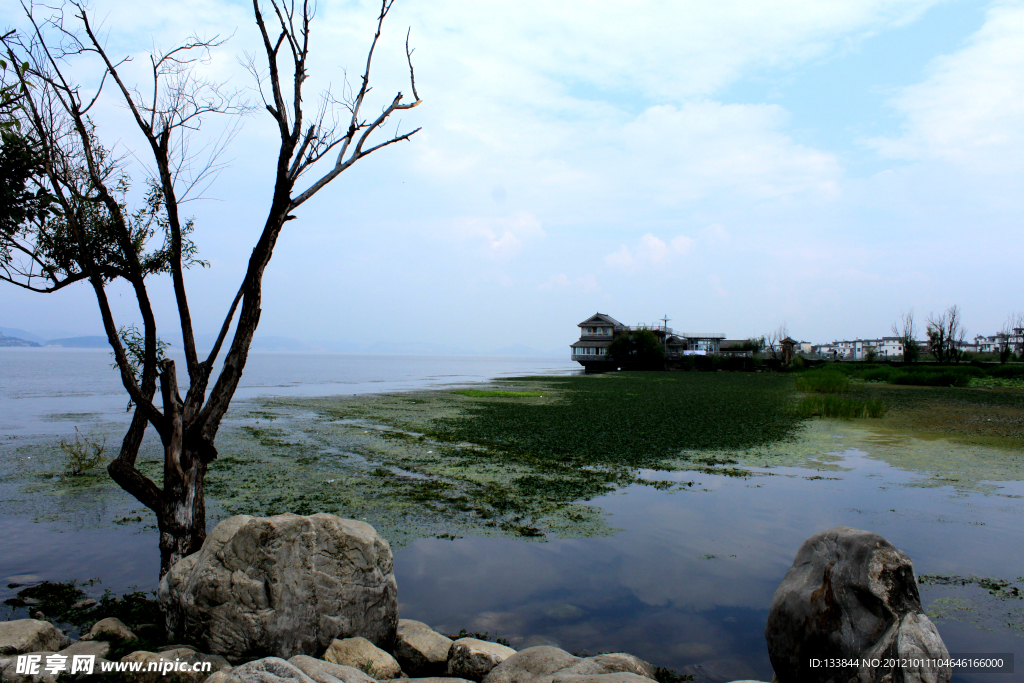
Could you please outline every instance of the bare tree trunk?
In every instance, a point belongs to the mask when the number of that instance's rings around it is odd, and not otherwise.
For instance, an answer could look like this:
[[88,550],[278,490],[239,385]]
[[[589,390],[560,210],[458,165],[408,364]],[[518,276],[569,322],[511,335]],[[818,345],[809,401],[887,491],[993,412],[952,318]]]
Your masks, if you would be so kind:
[[183,451],[178,453],[167,453],[166,460],[191,461],[193,465],[184,472],[185,477],[177,478],[173,483],[165,480],[161,507],[157,512],[160,555],[160,577],[164,575],[174,563],[186,556],[198,551],[205,540],[206,530],[204,479],[207,466],[196,454]]

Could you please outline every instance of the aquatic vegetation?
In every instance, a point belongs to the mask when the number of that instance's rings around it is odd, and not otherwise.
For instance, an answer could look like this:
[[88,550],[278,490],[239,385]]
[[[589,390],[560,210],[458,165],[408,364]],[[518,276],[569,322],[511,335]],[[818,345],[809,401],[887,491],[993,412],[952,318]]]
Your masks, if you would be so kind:
[[543,393],[539,391],[517,391],[495,390],[457,390],[450,393],[464,396],[478,398],[511,398],[534,397],[544,397]]
[[791,379],[781,375],[742,373],[624,372],[599,377],[583,376],[531,379],[557,392],[558,401],[539,403],[522,401],[471,403],[460,414],[436,420],[426,431],[432,438],[456,442],[467,442],[502,451],[512,458],[536,458],[575,466],[608,465],[632,467],[663,466],[665,459],[686,451],[706,449],[741,449],[793,437],[800,420],[787,407],[794,388]]
[[801,374],[796,377],[796,386],[798,390],[822,393],[840,393],[848,391],[850,386],[849,378],[837,372],[829,370],[814,371]]
[[927,603],[926,612],[931,618],[939,620],[948,619],[969,623],[991,631],[994,624],[1024,636],[1024,577],[1017,577],[1015,581],[973,576],[947,576],[926,574],[917,578],[922,588],[922,598],[927,590],[940,592],[941,597],[935,598]]
[[817,416],[821,417],[845,419],[866,418],[879,418],[884,416],[888,409],[888,404],[879,400],[864,400],[828,395],[830,396],[808,396],[801,399],[796,410],[797,414],[805,418]]
[[[5,600],[3,604],[8,611],[7,618],[27,618],[30,612],[41,611],[49,621],[67,630],[69,626],[74,631],[108,617],[114,617],[135,627],[139,636],[159,636],[162,631],[163,616],[154,592],[146,594],[135,589],[119,597],[108,589],[90,606],[84,606],[76,609],[75,605],[87,597],[83,588],[94,586],[101,582],[98,578],[86,581],[54,582],[46,581],[23,588],[17,592],[16,597]],[[129,648],[124,654],[138,649],[138,641],[134,641],[134,648]],[[151,627],[152,634],[146,632],[146,623]]]
[[104,455],[106,444],[106,438],[99,442],[88,436],[83,437],[76,426],[75,431],[75,438],[72,443],[65,439],[61,439],[58,446],[66,458],[62,477],[78,476],[90,470],[96,469],[107,461]]
[[[948,576],[933,574],[926,574],[918,577],[918,584],[925,585],[960,586],[974,585],[987,591],[990,595],[1001,598],[1024,600],[1024,587],[1016,586],[1010,581],[1002,579],[972,576]],[[1018,577],[1015,582],[1024,584],[1024,577]]]

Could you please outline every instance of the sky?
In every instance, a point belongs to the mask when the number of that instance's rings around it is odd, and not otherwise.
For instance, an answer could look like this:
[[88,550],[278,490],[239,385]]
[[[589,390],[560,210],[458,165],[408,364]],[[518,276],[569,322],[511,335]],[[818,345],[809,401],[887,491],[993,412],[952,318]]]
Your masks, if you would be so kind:
[[[785,323],[792,337],[816,343],[886,334],[903,312],[913,310],[919,320],[957,304],[970,334],[995,334],[1012,311],[1024,311],[1021,281],[1024,229],[1024,1],[916,0],[516,1],[396,0],[375,56],[369,112],[376,112],[399,91],[410,94],[403,42],[409,30],[421,105],[391,122],[388,131],[422,129],[409,140],[365,157],[299,209],[283,231],[265,280],[260,335],[365,343],[437,344],[481,352],[519,344],[542,350],[565,348],[580,335],[576,325],[598,310],[630,325],[668,317],[676,331],[725,333],[729,339],[763,335]],[[237,121],[210,119],[199,133],[198,145],[235,121],[242,127],[226,155],[230,163],[206,194],[185,209],[196,220],[195,243],[211,267],[186,274],[198,334],[218,330],[267,213],[276,155],[275,123],[259,110]],[[144,86],[149,50],[170,47],[191,34],[230,36],[201,72],[257,94],[238,58],[261,49],[250,4],[220,0],[173,0],[160,4],[96,0],[91,9],[112,54],[132,57],[125,76]],[[308,103],[327,85],[337,91],[361,71],[379,4],[323,0],[313,23]],[[41,333],[102,334],[97,308],[87,285],[47,295],[0,287],[0,325]],[[105,90],[95,115],[99,138],[136,161],[130,171],[137,187],[146,179],[145,146],[112,90]],[[175,343],[175,315],[168,281],[153,282],[162,335]],[[114,295],[119,324],[139,320],[127,289]],[[96,86],[95,61],[72,66],[84,89]],[[13,2],[2,5],[0,22],[23,27]]]

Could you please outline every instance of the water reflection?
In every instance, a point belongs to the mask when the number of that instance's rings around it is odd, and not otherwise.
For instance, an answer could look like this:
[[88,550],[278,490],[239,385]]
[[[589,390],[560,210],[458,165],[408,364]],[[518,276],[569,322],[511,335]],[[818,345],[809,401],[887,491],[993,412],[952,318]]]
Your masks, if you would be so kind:
[[[1010,483],[1000,495],[962,494],[947,488],[908,487],[918,478],[852,450],[844,453],[842,465],[851,469],[827,479],[806,479],[817,474],[803,469],[778,468],[763,476],[744,480],[693,473],[673,473],[678,479],[697,478],[699,486],[671,494],[638,485],[594,501],[611,515],[610,524],[622,530],[613,537],[526,543],[503,539],[467,538],[454,541],[420,540],[397,552],[396,560],[403,614],[451,630],[467,627],[505,637],[519,646],[552,643],[571,651],[627,650],[662,665],[701,675],[706,680],[771,679],[763,632],[771,597],[805,538],[831,526],[846,525],[877,531],[911,556],[917,572],[1014,578],[1021,573],[1024,545],[1019,527],[1022,500],[1004,497],[1021,492],[1021,482]],[[938,625],[951,652],[1024,652],[1024,640],[1000,622],[983,624],[988,630],[946,619]],[[951,592],[945,587],[921,586],[925,606]],[[983,681],[1021,680],[986,673]]]

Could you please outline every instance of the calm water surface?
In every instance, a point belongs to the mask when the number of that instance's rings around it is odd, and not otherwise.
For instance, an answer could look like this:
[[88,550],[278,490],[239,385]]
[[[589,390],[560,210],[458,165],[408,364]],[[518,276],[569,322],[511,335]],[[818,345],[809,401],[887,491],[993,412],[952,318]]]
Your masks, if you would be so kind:
[[[627,651],[709,681],[772,677],[762,633],[771,597],[802,541],[831,526],[845,525],[877,531],[911,556],[918,574],[971,575],[1015,581],[1024,574],[1024,482],[1003,482],[981,493],[923,485],[924,475],[894,467],[836,441],[844,472],[822,472],[793,468],[774,468],[744,479],[688,472],[667,475],[696,485],[674,493],[636,485],[596,500],[617,532],[607,537],[534,541],[472,536],[454,540],[420,539],[395,552],[401,614],[450,632],[465,628],[507,638],[517,647],[553,643],[574,652]],[[153,589],[159,565],[155,532],[141,525],[104,525],[112,507],[132,505],[120,496],[68,503],[69,516],[44,519],[33,510],[4,508],[0,516],[0,600],[14,593],[5,584],[19,576],[61,580],[103,577],[102,587]],[[72,433],[74,425],[125,422],[124,397],[105,352],[1,350],[0,355],[0,465],[19,445]],[[503,376],[576,372],[574,365],[562,359],[453,357],[436,358],[253,354],[237,397],[239,405],[263,395],[316,396],[396,391],[477,382]],[[951,652],[1015,652],[1018,674],[960,675],[955,681],[1024,681],[1024,600],[995,599],[977,587],[921,586],[925,608],[943,616],[935,621]]]

